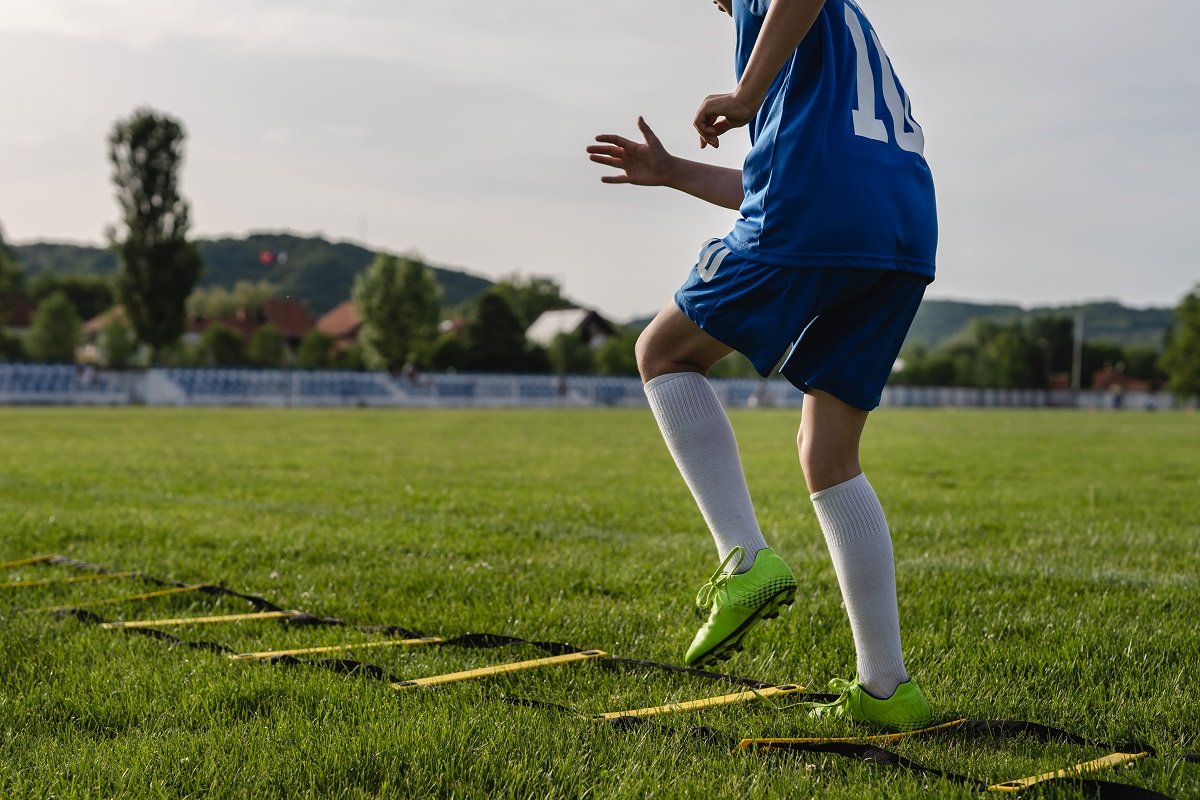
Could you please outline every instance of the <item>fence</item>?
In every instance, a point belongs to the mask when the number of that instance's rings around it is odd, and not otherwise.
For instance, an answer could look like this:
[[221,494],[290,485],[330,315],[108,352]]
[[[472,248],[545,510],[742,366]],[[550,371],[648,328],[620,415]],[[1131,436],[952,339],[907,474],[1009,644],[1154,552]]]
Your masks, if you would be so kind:
[[[314,407],[626,407],[646,405],[640,379],[628,377],[456,374],[432,374],[413,379],[376,372],[233,369],[153,369],[137,372],[109,372],[74,366],[0,364],[0,405],[118,405]],[[1112,408],[1119,397],[1098,391],[890,386],[883,391],[882,407],[1013,407]],[[803,395],[784,380],[713,380],[718,396],[727,407],[800,407]],[[1129,409],[1175,408],[1174,399],[1167,393],[1130,392],[1119,398],[1120,405]]]

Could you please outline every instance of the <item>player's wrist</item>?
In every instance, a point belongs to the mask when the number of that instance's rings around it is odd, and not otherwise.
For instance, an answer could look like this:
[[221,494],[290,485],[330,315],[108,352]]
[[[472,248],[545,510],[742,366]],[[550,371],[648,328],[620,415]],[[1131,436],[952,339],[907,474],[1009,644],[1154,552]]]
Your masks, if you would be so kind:
[[756,115],[765,99],[766,87],[760,91],[754,87],[745,85],[745,80],[735,88],[731,95],[731,100],[734,106],[736,115],[746,120],[751,119]]
[[661,173],[661,180],[659,185],[669,188],[676,189],[680,189],[684,179],[684,173],[686,169],[686,160],[671,154],[667,154]]

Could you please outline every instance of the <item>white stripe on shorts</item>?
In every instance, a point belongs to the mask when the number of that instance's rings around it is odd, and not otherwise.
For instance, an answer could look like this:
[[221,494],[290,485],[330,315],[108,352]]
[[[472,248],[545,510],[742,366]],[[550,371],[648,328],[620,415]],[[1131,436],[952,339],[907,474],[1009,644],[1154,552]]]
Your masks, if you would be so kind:
[[702,281],[707,283],[712,280],[724,259],[729,255],[730,250],[718,240],[716,244],[702,252],[700,260],[697,264],[697,272]]

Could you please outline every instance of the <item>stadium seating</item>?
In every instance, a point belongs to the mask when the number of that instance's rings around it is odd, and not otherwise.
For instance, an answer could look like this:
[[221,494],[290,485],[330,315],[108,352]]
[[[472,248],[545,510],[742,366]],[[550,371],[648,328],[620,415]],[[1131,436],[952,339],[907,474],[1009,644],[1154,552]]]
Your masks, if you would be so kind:
[[0,403],[41,404],[100,404],[124,402],[125,393],[119,381],[88,367],[70,365],[13,364],[0,364]]

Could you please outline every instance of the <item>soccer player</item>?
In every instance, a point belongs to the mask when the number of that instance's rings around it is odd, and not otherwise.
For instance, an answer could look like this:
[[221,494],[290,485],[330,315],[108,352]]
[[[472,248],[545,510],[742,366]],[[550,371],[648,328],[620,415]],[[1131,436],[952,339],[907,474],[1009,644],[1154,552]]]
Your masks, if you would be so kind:
[[785,562],[766,545],[752,506],[731,425],[706,377],[711,366],[734,349],[746,355],[764,377],[776,368],[805,394],[798,440],[800,463],[836,572],[855,641],[857,678],[833,682],[841,699],[820,711],[898,729],[921,727],[931,719],[929,704],[906,670],[901,647],[892,544],[883,510],[859,463],[859,441],[870,410],[874,409],[934,269],[937,229],[933,181],[923,154],[924,134],[911,115],[911,105],[870,22],[855,0],[713,0],[736,24],[736,89],[704,98],[693,122],[702,147],[718,147],[727,132],[748,125],[751,145],[740,172],[670,155],[642,117],[638,121],[642,142],[605,133],[588,150],[592,161],[618,169],[603,182],[669,187],[741,213],[728,235],[705,242],[685,283],[637,340],[637,359],[649,403],[664,438],[715,539],[721,564],[696,599],[710,614],[685,655],[686,664],[697,665],[728,659],[752,627],[793,602],[797,584]]

